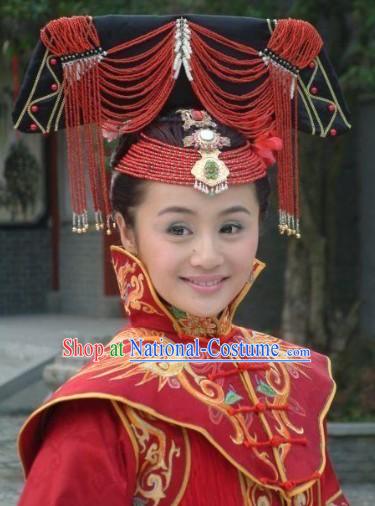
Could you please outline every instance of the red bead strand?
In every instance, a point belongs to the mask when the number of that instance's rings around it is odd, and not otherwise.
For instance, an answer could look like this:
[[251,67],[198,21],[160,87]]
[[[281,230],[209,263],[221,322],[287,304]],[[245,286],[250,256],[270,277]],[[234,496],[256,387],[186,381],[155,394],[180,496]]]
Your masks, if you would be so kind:
[[[151,138],[142,133],[139,141],[133,144],[115,168],[118,172],[123,172],[137,177],[177,184],[193,184],[195,179],[191,172],[193,165],[201,158],[196,149],[173,146]],[[227,166],[231,173],[228,179],[228,184],[239,184],[252,182],[266,175],[266,166],[263,160],[251,149],[251,145],[248,141],[244,146],[232,150],[224,151],[220,154],[220,158]],[[163,167],[162,174],[159,167]]]

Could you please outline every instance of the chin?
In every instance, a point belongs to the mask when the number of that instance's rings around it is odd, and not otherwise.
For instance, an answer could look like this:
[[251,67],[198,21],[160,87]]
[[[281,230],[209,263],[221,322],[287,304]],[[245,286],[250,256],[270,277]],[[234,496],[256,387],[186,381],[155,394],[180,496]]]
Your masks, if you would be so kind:
[[182,309],[188,313],[189,313],[202,318],[210,318],[208,317],[216,318],[217,316],[224,308],[218,307],[219,308],[207,309],[206,311],[198,310],[196,306],[195,307],[189,308],[180,308]]

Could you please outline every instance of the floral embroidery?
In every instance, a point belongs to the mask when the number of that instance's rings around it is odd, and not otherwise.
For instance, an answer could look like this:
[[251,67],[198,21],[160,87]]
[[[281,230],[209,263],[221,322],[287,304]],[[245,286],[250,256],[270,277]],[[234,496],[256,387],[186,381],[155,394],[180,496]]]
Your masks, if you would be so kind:
[[267,489],[258,485],[241,473],[238,474],[244,506],[270,506],[274,503],[274,499],[278,500],[275,492]]
[[229,390],[226,395],[225,398],[225,403],[230,405],[235,403],[243,399],[243,397],[239,395],[234,391],[233,390]]
[[230,330],[231,326],[231,320],[229,316],[229,307],[225,308],[220,317],[221,318],[209,317],[200,317],[184,311],[170,304],[167,304],[168,309],[178,322],[179,325],[185,334],[197,337],[210,337],[227,334]]
[[260,381],[255,389],[259,392],[269,397],[274,397],[277,395],[275,391],[271,386],[267,384],[263,381]]
[[157,314],[162,315],[162,312],[157,311],[155,307],[144,300],[144,275],[140,273],[136,275],[135,272],[137,267],[135,263],[128,263],[121,266],[114,264],[118,282],[121,297],[124,302],[125,310],[129,315],[132,309],[141,310],[148,314]]
[[137,472],[137,480],[135,494],[133,498],[133,506],[158,506],[174,503],[174,494],[183,493],[186,481],[184,477],[190,473],[190,448],[188,440],[184,435],[185,429],[177,431],[168,424],[157,419],[152,416],[127,407],[125,412],[134,436],[137,449],[139,464]]
[[184,333],[194,336],[199,337],[210,336],[214,336],[217,331],[217,326],[215,322],[210,318],[202,318],[195,316],[191,315],[187,318],[179,319],[179,323],[182,328]]

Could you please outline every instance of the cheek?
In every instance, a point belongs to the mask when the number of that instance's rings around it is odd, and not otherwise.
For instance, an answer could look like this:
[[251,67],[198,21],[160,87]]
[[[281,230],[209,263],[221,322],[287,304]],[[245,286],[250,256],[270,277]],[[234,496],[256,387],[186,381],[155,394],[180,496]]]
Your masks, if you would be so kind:
[[139,237],[140,251],[140,257],[147,269],[154,284],[157,285],[168,283],[168,279],[172,276],[175,275],[182,260],[179,256],[183,255],[183,250],[165,241],[160,233],[152,232]]
[[244,240],[238,243],[232,251],[231,257],[234,261],[236,267],[236,271],[243,274],[246,277],[249,267],[254,259],[255,258],[258,246],[259,235],[258,234],[258,229],[257,226],[254,230],[254,227],[249,234],[244,237]]
[[176,255],[171,254],[167,251],[162,251],[164,252],[156,255],[151,255],[149,263],[149,267],[150,273],[155,283],[162,284],[168,284],[168,281],[171,277],[176,275],[178,263]]

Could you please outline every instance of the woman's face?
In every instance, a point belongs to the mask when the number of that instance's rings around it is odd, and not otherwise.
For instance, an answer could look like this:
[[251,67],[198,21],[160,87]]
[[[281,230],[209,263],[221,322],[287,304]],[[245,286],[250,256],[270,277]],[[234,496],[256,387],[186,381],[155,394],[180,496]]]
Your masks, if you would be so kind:
[[144,264],[159,295],[169,303],[184,311],[203,317],[218,315],[242,289],[250,274],[252,262],[256,254],[259,232],[259,208],[254,184],[235,185],[215,196],[211,197],[191,187],[147,181],[145,199],[135,210],[135,230],[129,229],[119,213],[115,214],[123,245],[129,251],[136,254]]

